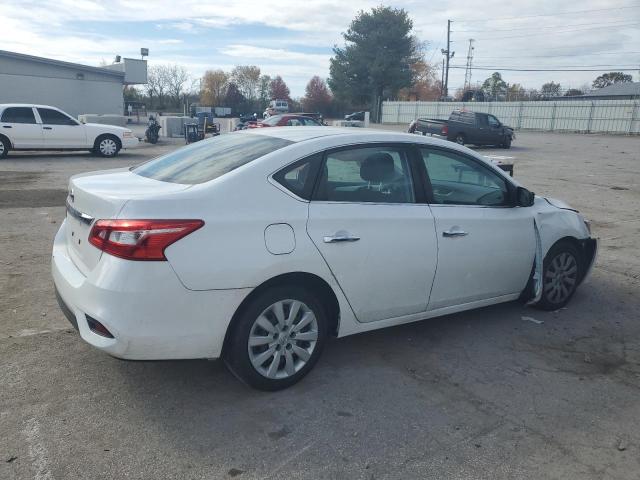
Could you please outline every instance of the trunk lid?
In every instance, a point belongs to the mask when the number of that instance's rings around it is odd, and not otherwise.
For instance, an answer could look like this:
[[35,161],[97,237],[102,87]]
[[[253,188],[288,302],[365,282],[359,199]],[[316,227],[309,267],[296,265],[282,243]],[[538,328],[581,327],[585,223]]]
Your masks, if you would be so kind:
[[94,172],[75,176],[70,179],[68,196],[66,203],[67,208],[66,221],[67,248],[70,257],[79,270],[86,276],[96,266],[103,252],[89,243],[88,239],[93,223],[100,219],[115,219],[126,203],[133,199],[178,192],[188,189],[191,185],[176,184],[159,181],[140,176],[131,172],[127,169],[119,169],[100,172]]

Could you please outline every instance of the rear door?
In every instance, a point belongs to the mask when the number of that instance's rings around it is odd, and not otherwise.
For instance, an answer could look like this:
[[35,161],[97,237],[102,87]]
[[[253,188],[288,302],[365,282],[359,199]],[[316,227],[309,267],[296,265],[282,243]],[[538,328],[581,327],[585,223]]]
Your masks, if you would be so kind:
[[438,266],[429,303],[430,310],[519,293],[525,288],[533,265],[536,245],[532,207],[511,207],[511,195],[506,179],[478,160],[448,149],[422,146],[419,150],[428,175],[432,195],[430,206],[434,218],[438,242]]
[[41,119],[43,136],[43,143],[45,147],[56,148],[82,148],[87,147],[87,140],[84,126],[72,118],[60,111],[54,109],[38,107],[37,111]]
[[42,138],[42,131],[40,125],[36,123],[36,118],[32,107],[8,107],[2,113],[0,120],[0,131],[10,139],[14,148],[41,148],[43,143]]
[[435,271],[437,254],[434,220],[427,205],[419,202],[420,191],[416,190],[410,157],[405,147],[398,145],[373,145],[369,144],[329,151],[325,155],[314,195],[309,207],[307,232],[328,265],[353,309],[358,321],[371,322],[425,311]]

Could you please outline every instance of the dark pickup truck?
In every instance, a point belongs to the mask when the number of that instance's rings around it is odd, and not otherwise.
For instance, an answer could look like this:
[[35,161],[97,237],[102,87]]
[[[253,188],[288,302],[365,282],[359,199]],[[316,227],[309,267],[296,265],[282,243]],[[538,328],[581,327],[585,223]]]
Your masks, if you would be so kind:
[[514,129],[504,125],[492,114],[460,110],[452,112],[448,120],[442,120],[418,118],[409,125],[409,132],[433,135],[443,137],[462,145],[466,144],[483,145],[494,145],[509,149],[515,137]]

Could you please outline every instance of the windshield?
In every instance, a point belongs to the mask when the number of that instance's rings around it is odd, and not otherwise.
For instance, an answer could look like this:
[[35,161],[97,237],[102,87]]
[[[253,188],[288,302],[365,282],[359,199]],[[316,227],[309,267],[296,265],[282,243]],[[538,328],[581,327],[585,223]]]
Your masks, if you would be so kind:
[[252,135],[240,133],[230,133],[192,144],[150,161],[132,170],[136,174],[160,181],[183,184],[199,184],[215,179],[239,167],[265,155],[293,143],[287,140],[259,135]]
[[273,116],[266,119],[261,122],[266,125],[272,126],[276,126],[282,117],[280,116]]

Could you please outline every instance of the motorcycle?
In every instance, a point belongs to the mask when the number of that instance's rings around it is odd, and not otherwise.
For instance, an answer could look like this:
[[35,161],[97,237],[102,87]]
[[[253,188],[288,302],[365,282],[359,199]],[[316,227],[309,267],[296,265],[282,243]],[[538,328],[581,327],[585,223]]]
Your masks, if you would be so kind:
[[146,141],[152,144],[157,144],[159,137],[159,131],[161,127],[158,121],[152,116],[150,116],[148,122],[148,126],[145,132]]

